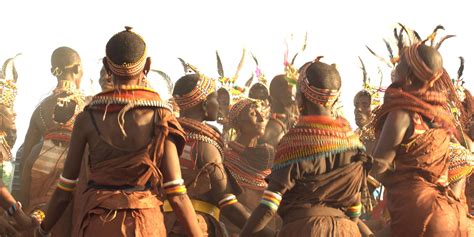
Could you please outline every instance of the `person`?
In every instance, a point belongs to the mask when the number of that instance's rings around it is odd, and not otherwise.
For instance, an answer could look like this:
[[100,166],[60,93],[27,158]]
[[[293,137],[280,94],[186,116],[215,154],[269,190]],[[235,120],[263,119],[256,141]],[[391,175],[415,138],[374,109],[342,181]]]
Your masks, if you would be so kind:
[[63,171],[47,210],[45,219],[35,231],[40,236],[46,236],[55,225],[72,198],[72,192],[77,184],[86,144],[88,148],[88,189],[82,194],[83,198],[81,212],[77,216],[78,223],[74,223],[71,236],[166,236],[161,209],[162,203],[158,197],[164,193],[175,211],[188,236],[203,236],[197,225],[196,216],[181,180],[178,157],[184,145],[184,133],[167,104],[162,102],[159,95],[151,89],[139,86],[150,69],[151,59],[146,56],[147,46],[142,37],[132,31],[130,26],[111,37],[106,46],[106,56],[103,60],[104,67],[112,79],[114,86],[113,90],[100,93],[94,97],[88,106],[77,116],[71,138],[70,147]]
[[265,226],[277,211],[283,220],[282,227],[277,236],[360,236],[358,217],[361,209],[360,194],[363,185],[370,160],[368,156],[363,152],[364,148],[358,137],[352,130],[347,120],[341,117],[336,118],[332,116],[332,108],[339,97],[341,84],[341,80],[337,70],[334,66],[320,62],[319,59],[305,64],[300,71],[297,88],[297,99],[301,114],[297,124],[282,139],[277,148],[271,174],[267,177],[269,183],[258,206],[253,212],[242,231],[241,236],[251,236]]
[[[229,113],[229,120],[237,135],[235,141],[228,142],[228,148],[224,150],[224,165],[242,189],[242,193],[236,197],[250,212],[256,208],[263,193],[267,186],[265,179],[270,173],[273,162],[274,154],[273,147],[266,144],[257,144],[258,138],[264,134],[266,124],[268,120],[264,115],[264,106],[262,101],[248,98],[243,98],[232,106]],[[234,235],[238,235],[238,229],[229,222],[225,220],[224,222],[230,232]],[[269,228],[276,229],[275,224]]]
[[111,90],[114,88],[112,80],[108,74],[104,66],[103,66],[100,71],[99,84],[103,93],[103,91]]
[[[223,164],[223,156],[224,144],[221,134],[214,128],[203,121],[216,121],[218,110],[217,94],[215,90],[215,81],[196,71],[194,73],[183,76],[176,82],[173,94],[175,101],[180,108],[180,116],[179,121],[186,132],[186,145],[184,153],[180,158],[181,170],[185,184],[192,199],[193,205],[198,214],[199,222],[204,233],[210,236],[227,236],[226,230],[220,222],[220,213],[239,228],[243,227],[249,214],[235,196],[240,194],[240,189],[233,178],[227,172]],[[173,210],[165,205],[165,217],[168,236],[183,236],[181,223],[177,222]]]
[[436,89],[432,86],[446,73],[443,69],[443,61],[441,55],[434,47],[428,46],[420,41],[404,48],[395,72],[395,81],[385,93],[384,103],[376,115],[374,122],[378,141],[373,154],[375,158],[372,174],[379,179],[387,189],[386,201],[389,213],[392,236],[467,236],[466,223],[466,214],[458,199],[453,195],[447,184],[449,160],[448,149],[451,138],[450,134],[454,129],[454,119],[447,109],[447,100],[442,91]]
[[283,136],[293,126],[297,119],[298,115],[297,107],[295,101],[295,87],[298,76],[297,70],[288,62],[286,62],[285,73],[275,76],[270,83],[269,91],[270,101],[270,116],[265,130],[265,134],[260,138],[260,143],[265,143],[275,147]]
[[16,114],[14,111],[14,105],[17,93],[17,87],[16,85],[18,76],[14,62],[15,57],[6,60],[0,73],[0,163],[0,174],[3,179],[4,184],[8,187],[12,186],[14,175],[14,170],[12,169],[13,157],[11,150],[16,142],[17,132],[15,120],[16,120]]
[[[84,106],[84,97],[79,88],[83,73],[79,54],[71,48],[67,47],[59,47],[52,53],[51,60],[51,72],[57,79],[57,86],[49,96],[40,103],[33,113],[30,121],[30,125],[25,137],[20,164],[21,176],[20,180],[21,184],[19,199],[24,205],[27,213],[45,212],[46,206],[52,196],[56,184],[63,169],[64,163],[69,145],[70,137],[75,117]],[[61,220],[61,225],[58,225],[53,231],[55,234],[64,235],[70,232],[71,209],[68,205],[66,213]],[[24,233],[23,236],[29,236],[34,233]]]

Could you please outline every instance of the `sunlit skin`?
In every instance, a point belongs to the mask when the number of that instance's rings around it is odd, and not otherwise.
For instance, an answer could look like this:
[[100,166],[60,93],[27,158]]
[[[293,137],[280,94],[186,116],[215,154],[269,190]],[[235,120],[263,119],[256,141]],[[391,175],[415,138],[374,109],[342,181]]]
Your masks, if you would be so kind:
[[246,146],[255,146],[257,142],[257,139],[265,133],[265,129],[268,119],[264,115],[262,111],[262,106],[257,105],[253,104],[247,108],[242,111],[239,115],[237,119],[238,122],[235,126],[238,132],[238,136],[235,140],[239,143]]

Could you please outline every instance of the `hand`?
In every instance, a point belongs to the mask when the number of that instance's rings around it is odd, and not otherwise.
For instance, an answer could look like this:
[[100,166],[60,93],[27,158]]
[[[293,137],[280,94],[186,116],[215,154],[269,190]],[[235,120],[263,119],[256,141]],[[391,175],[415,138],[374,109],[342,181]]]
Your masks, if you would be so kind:
[[0,236],[17,236],[18,234],[18,233],[12,225],[6,220],[4,216],[0,216]]
[[34,218],[25,214],[22,209],[19,209],[13,216],[13,217],[15,220],[17,228],[18,229],[23,231],[24,230],[29,230],[39,225],[39,222]]

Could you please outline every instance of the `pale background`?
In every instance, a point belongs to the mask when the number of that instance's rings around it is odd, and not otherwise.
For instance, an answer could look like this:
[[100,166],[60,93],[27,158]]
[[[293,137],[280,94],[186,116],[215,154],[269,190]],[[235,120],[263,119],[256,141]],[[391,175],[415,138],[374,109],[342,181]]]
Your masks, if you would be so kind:
[[[436,25],[441,24],[447,29],[439,34],[457,34],[457,38],[446,41],[441,50],[448,71],[454,78],[459,64],[458,56],[464,56],[466,60],[465,78],[469,89],[473,89],[474,83],[470,79],[474,73],[474,52],[472,23],[474,18],[468,1],[373,1],[367,0],[349,1],[315,1],[290,0],[284,1],[245,0],[219,1],[204,0],[198,1],[162,1],[154,0],[115,1],[23,0],[3,0],[0,4],[0,62],[18,53],[22,53],[17,62],[19,77],[19,92],[16,103],[18,138],[15,151],[23,141],[32,112],[41,99],[47,95],[55,85],[56,80],[50,73],[50,56],[53,50],[60,46],[70,46],[79,52],[83,61],[85,73],[82,86],[86,94],[96,93],[99,89],[97,81],[107,40],[126,25],[130,25],[147,40],[153,67],[167,72],[175,81],[184,73],[177,57],[181,57],[193,64],[209,76],[217,76],[215,50],[219,50],[227,76],[233,75],[243,47],[252,52],[258,57],[263,71],[269,79],[283,71],[284,40],[294,34],[294,39],[290,44],[290,56],[301,46],[305,32],[308,32],[308,48],[296,61],[297,66],[320,55],[325,55],[324,62],[337,64],[343,79],[343,90],[342,99],[347,117],[353,121],[352,97],[361,87],[361,73],[357,56],[362,56],[365,60],[371,77],[378,82],[377,67],[381,67],[384,72],[385,86],[389,83],[389,69],[368,53],[364,46],[369,45],[383,56],[387,55],[382,38],[392,39],[392,29],[399,21],[416,30],[424,37],[429,34]],[[251,74],[255,67],[251,57],[247,57],[239,82],[243,83]]]

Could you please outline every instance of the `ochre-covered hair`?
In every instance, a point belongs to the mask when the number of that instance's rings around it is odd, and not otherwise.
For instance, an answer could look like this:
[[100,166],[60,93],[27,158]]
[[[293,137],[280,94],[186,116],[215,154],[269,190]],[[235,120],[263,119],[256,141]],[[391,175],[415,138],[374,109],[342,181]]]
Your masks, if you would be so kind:
[[147,49],[146,44],[144,40],[141,36],[134,32],[133,32],[131,27],[126,27],[125,26],[126,30],[118,33],[113,36],[108,42],[106,46],[106,59],[110,69],[114,75],[124,77],[133,77],[137,75],[142,72],[146,62],[146,53]]

